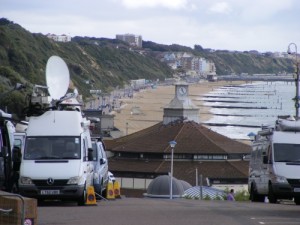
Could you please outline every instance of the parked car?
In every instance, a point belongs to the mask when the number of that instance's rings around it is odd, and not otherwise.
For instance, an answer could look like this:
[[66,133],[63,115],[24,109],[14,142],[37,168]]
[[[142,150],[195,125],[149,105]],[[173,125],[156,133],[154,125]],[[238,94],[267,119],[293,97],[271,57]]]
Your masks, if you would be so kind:
[[93,155],[94,169],[94,176],[93,180],[95,192],[100,195],[102,196],[106,189],[109,177],[108,174],[108,162],[104,146],[101,140],[97,139],[93,139],[92,142]]

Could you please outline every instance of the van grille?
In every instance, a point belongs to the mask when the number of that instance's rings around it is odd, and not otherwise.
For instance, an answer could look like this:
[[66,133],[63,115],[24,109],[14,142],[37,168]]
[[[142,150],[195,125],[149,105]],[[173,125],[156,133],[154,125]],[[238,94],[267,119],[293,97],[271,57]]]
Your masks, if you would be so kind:
[[289,184],[293,187],[300,187],[300,179],[289,179],[287,180]]
[[48,184],[47,181],[48,180],[33,180],[33,182],[36,186],[63,186],[67,184],[68,180],[64,179],[59,179],[55,180],[54,178],[54,183],[51,185]]

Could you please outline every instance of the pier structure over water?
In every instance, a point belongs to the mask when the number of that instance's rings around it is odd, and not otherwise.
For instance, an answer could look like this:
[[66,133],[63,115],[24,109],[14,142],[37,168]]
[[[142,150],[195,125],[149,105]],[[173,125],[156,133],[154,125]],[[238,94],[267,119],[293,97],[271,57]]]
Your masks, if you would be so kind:
[[294,82],[295,80],[294,74],[286,74],[282,75],[272,74],[254,74],[252,75],[218,75],[218,80],[231,81],[281,81]]

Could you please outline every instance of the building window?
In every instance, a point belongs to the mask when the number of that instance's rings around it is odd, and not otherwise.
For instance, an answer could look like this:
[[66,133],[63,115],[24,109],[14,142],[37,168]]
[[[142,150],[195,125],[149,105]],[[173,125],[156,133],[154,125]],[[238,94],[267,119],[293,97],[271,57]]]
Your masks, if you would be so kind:
[[194,160],[227,160],[227,155],[210,155],[212,154],[206,155],[202,155],[202,154],[200,155],[194,155]]
[[[193,155],[191,154],[174,154],[173,157],[175,159],[191,159],[189,160],[193,159]],[[171,154],[166,154],[162,157],[165,159],[171,159]]]

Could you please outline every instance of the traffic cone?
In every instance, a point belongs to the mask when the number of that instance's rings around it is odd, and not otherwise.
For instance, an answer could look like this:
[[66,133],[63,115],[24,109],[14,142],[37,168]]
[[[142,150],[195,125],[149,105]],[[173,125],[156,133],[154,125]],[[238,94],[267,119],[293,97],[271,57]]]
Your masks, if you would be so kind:
[[120,183],[117,181],[116,180],[113,184],[115,198],[121,198],[120,189]]
[[106,199],[110,200],[114,200],[115,198],[113,183],[112,182],[108,182],[107,188],[106,191]]
[[87,196],[85,205],[97,205],[95,193],[94,188],[93,186],[89,186],[87,190]]

